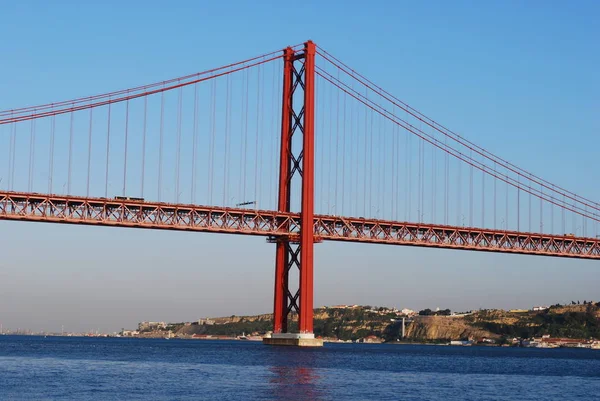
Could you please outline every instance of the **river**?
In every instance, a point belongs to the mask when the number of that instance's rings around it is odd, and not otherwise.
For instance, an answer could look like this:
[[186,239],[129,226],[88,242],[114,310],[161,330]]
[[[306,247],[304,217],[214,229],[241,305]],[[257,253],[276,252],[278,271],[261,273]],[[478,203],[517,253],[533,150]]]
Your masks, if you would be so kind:
[[598,400],[600,392],[600,351],[581,349],[531,349],[519,348],[368,344],[328,344],[318,349],[303,349],[266,346],[258,342],[106,338],[0,336],[0,400],[324,400],[580,400]]

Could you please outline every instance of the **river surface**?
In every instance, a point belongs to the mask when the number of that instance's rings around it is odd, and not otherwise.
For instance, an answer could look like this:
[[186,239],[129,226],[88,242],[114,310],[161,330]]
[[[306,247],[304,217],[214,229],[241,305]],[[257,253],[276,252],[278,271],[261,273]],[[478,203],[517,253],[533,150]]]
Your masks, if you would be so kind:
[[600,400],[600,351],[580,349],[542,349],[363,344],[327,344],[321,349],[302,349],[266,346],[255,342],[145,339],[5,336],[0,336],[0,400],[324,400]]

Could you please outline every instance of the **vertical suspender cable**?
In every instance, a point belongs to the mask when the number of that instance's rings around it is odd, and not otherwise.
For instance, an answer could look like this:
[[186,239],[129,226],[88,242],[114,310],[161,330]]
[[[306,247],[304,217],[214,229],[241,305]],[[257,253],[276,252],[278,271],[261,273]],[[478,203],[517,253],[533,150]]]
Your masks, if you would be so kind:
[[[338,183],[339,163],[340,159],[339,158],[340,145],[339,144],[339,137],[340,131],[339,133],[340,123],[339,121],[340,117],[340,90],[337,90],[336,103],[336,139],[335,164],[335,172],[334,199],[333,201],[336,206],[338,202]],[[339,67],[337,71],[338,80],[339,80],[340,70]]]
[[[474,198],[473,177],[474,172],[473,169],[473,164],[470,164],[469,190],[469,197],[470,195],[469,204],[469,226],[473,228],[473,220]],[[469,153],[469,158],[472,159],[472,150],[470,150]]]
[[[457,188],[457,226],[461,226],[461,211],[462,213],[461,204],[462,186],[461,179],[462,177],[461,160],[457,160],[458,169]],[[463,218],[462,224],[464,227],[464,220]]]
[[73,127],[74,123],[74,112],[70,112],[70,126],[69,143],[68,166],[67,194],[71,194],[71,184],[72,164],[73,141],[74,129]]
[[342,141],[342,159],[341,190],[341,205],[338,214],[343,215],[347,213],[345,207],[345,177],[346,179],[345,170],[345,164],[346,156],[345,158],[346,148],[346,113],[347,99],[347,95],[344,91],[343,96],[343,114]]
[[263,189],[262,178],[263,175],[262,170],[263,166],[264,146],[265,139],[264,132],[264,110],[265,98],[267,94],[266,90],[262,91],[262,86],[265,86],[266,83],[265,78],[265,70],[267,70],[260,65],[258,65],[260,77],[258,86],[259,88],[259,95],[257,95],[260,101],[259,113],[260,114],[256,117],[260,119],[259,124],[259,133],[262,134],[261,138],[257,140],[259,140],[259,144],[258,175],[258,195],[256,201],[255,207],[258,208],[259,203],[261,206],[264,210],[267,207],[263,207],[262,200]]
[[30,141],[29,160],[28,183],[28,192],[32,192],[33,179],[34,173],[34,164],[35,142],[35,119],[30,120]]
[[[12,144],[13,138],[12,133],[14,128],[12,127],[16,124],[13,121],[9,127],[9,133],[8,135],[9,143],[7,147],[8,151],[7,180],[7,189],[10,190],[11,182],[11,176],[10,178],[11,173],[12,157],[13,157],[12,150]],[[11,113],[11,118],[13,117]]]
[[531,180],[528,180],[528,194],[529,192],[528,201],[528,232],[532,232],[532,201],[531,184]]
[[52,116],[51,127],[50,139],[49,156],[49,168],[48,193],[51,194],[53,193],[53,181],[54,159],[54,155],[55,133],[55,116]]
[[163,152],[164,130],[164,111],[165,101],[164,96],[165,92],[163,90],[161,93],[160,125],[159,123],[159,147],[158,151],[159,155],[158,166],[158,184],[157,188],[158,192],[158,201],[161,202],[162,190],[162,166]]
[[[543,201],[541,196],[540,199],[540,234],[543,233]],[[543,195],[543,186],[541,186],[541,192]]]
[[562,212],[562,230],[561,234],[566,234],[566,226],[565,209],[564,207],[566,203],[565,196],[563,193],[563,207],[561,208]]
[[178,100],[177,123],[177,146],[176,151],[175,186],[175,195],[176,203],[180,203],[180,176],[181,154],[181,148],[182,126],[182,109],[183,97],[182,88],[180,87],[178,91]]
[[436,223],[436,200],[437,178],[437,171],[436,148],[433,146],[431,146],[431,155],[432,160],[431,162],[432,176],[431,181],[432,179],[431,209],[431,223]]
[[400,141],[399,130],[398,125],[394,125],[394,134],[396,138],[396,184],[396,215],[395,219],[398,220],[400,219],[400,149],[401,149],[400,145]]
[[[550,203],[551,217],[551,234],[554,234],[554,203],[552,202]],[[554,185],[552,185],[552,192],[553,194],[556,192],[554,188]],[[584,222],[585,224],[585,217],[582,216]],[[586,208],[585,210],[587,211],[587,206],[584,207]]]
[[379,185],[377,207],[376,211],[379,218],[384,218],[386,209],[386,189],[387,167],[387,160],[386,156],[387,144],[386,119],[380,113],[379,124],[379,131],[380,135],[379,146],[379,154],[378,156],[380,169],[379,170],[378,187]]
[[482,172],[481,176],[482,178],[482,183],[481,181],[482,186],[481,207],[482,207],[481,218],[481,228],[485,228],[485,182],[487,169],[486,167],[486,172]]
[[[571,232],[573,235],[577,235],[576,216],[574,213],[571,213],[572,219],[572,228]],[[573,208],[574,208],[577,201],[576,202],[576,197],[575,195],[575,199],[572,204]]]
[[517,175],[517,231],[520,231],[520,177],[521,176]]
[[408,157],[407,158],[407,171],[408,191],[406,191],[406,196],[407,200],[406,204],[407,212],[407,216],[405,220],[407,221],[411,220],[412,216],[412,182],[413,179],[412,174],[412,134],[406,134],[407,140],[407,145],[406,149]]
[[223,198],[222,205],[225,206],[227,205],[228,187],[229,171],[228,173],[229,155],[229,146],[230,116],[230,82],[231,78],[229,73],[226,79],[226,99],[225,122],[225,149],[224,172],[224,183]]
[[[396,125],[392,123],[391,128],[391,137],[392,141],[391,148],[391,201],[390,218],[393,220],[397,220],[396,211],[396,201],[395,197],[396,191],[396,143],[397,141],[395,129]],[[393,104],[392,115],[395,116],[395,106]]]
[[363,163],[360,163],[360,153],[359,155],[360,148],[360,110],[356,102],[356,114],[355,112],[356,120],[356,129],[355,127],[356,135],[355,133],[356,141],[356,157],[354,177],[355,183],[355,189],[356,195],[354,196],[355,200],[355,211],[354,215],[358,217],[359,211],[359,201],[358,197],[359,189],[359,165],[364,167],[365,163],[363,159]]
[[147,101],[148,97],[144,95],[144,116],[143,127],[142,150],[141,173],[141,197],[144,198],[145,169],[146,149],[147,127]]
[[106,152],[105,175],[105,197],[108,197],[108,187],[109,167],[110,145],[111,118],[111,104],[109,98],[108,108],[107,115],[108,113],[107,120],[107,133]]
[[[506,182],[505,204],[505,230],[509,230],[509,191],[510,187],[508,182]],[[506,174],[508,177],[509,172],[507,170]]]
[[422,153],[423,141],[420,139],[418,139],[418,173],[417,206],[417,220],[420,224],[422,221],[423,210],[422,207]]
[[[16,127],[16,123],[13,122],[9,128],[9,144],[8,148],[9,152],[8,165],[8,169],[7,186],[8,190],[12,190],[12,168],[14,156],[14,148],[15,134],[14,134]],[[13,113],[11,113],[11,118],[13,118]]]
[[31,120],[30,123],[29,153],[28,162],[28,185],[27,183],[28,192],[31,192],[31,171],[32,155],[33,135],[33,120]]
[[31,172],[32,176],[31,181],[31,187],[32,191],[33,191],[35,184],[35,160],[36,140],[37,135],[36,132],[36,121],[37,120],[33,119],[33,134],[32,155],[32,159]]
[[86,196],[89,197],[90,193],[90,186],[91,164],[92,141],[93,114],[93,108],[90,108],[89,122],[88,139],[88,155],[87,160],[88,158],[87,169],[87,175],[86,192]]
[[17,124],[15,123],[14,122],[13,129],[12,151],[13,156],[12,160],[11,177],[11,184],[10,189],[12,190],[14,189],[15,181],[15,175],[16,153],[17,128]]
[[[587,221],[585,217],[581,216],[581,223],[583,227],[581,229],[583,230],[582,235],[585,237],[587,237]],[[552,227],[554,227],[554,217],[552,219]],[[587,214],[587,204],[584,208],[584,209]],[[554,215],[554,213],[552,213],[553,217]]]
[[[198,84],[194,84],[194,104],[193,108],[194,112],[193,119],[193,126],[192,149],[192,158],[191,187],[191,200],[192,204],[196,204],[196,185],[197,155],[198,129]],[[223,206],[227,205],[224,201]]]
[[[494,215],[493,222],[493,228],[495,229],[499,228],[497,226],[497,183],[498,179],[494,177],[493,182],[493,195],[494,193],[493,206]],[[494,176],[496,176],[496,162],[494,162],[494,166],[493,168],[494,172]]]
[[328,214],[332,214],[331,208],[333,204],[331,200],[331,195],[333,187],[332,183],[333,171],[332,164],[334,159],[333,154],[334,149],[333,144],[333,122],[334,118],[333,107],[333,102],[334,92],[333,88],[330,88],[329,105],[329,111],[328,115],[329,123],[329,152],[328,165],[327,172],[328,170],[327,202],[328,206],[327,211]]
[[[368,127],[368,108],[364,108],[365,112],[364,117],[364,148],[363,146],[364,154],[364,166],[367,167],[367,149]],[[368,217],[367,214],[367,172],[363,170],[363,181],[364,179],[363,188],[363,217]],[[365,87],[365,99],[369,100],[368,99],[368,92]]]
[[217,83],[216,79],[212,79],[212,121],[210,143],[209,166],[209,189],[208,193],[209,197],[209,205],[213,205],[213,195],[214,173],[214,155],[215,141],[216,124],[217,126],[216,115]]
[[[260,64],[257,68],[257,83],[256,106],[256,122],[255,145],[254,172],[254,191],[253,200],[257,203],[254,203],[255,209],[257,206],[259,201],[259,197],[258,192],[259,191],[258,180],[259,176],[258,175],[259,151],[259,127],[260,119],[259,121],[260,109],[260,86],[261,82],[260,69]],[[260,156],[262,157],[262,153]]]
[[420,194],[421,202],[419,207],[421,211],[420,213],[419,220],[422,224],[425,211],[425,173],[426,175],[425,166],[426,166],[425,161],[425,142],[422,140],[420,140],[421,146],[421,154],[420,158],[421,168],[420,166],[421,171]]
[[370,136],[369,155],[369,204],[368,211],[370,218],[372,215],[372,210],[373,206],[372,202],[373,186],[373,111],[371,108],[370,117],[370,129],[369,138]]
[[244,125],[244,108],[245,104],[243,92],[244,90],[246,78],[246,75],[243,71],[241,74],[241,82],[240,93],[241,102],[240,125],[240,130],[239,128],[240,136],[239,163],[238,178],[239,179],[238,186],[238,203],[244,202],[246,200],[241,200],[242,198],[243,179],[244,161],[243,157],[244,153],[244,149],[245,137],[243,129]]
[[[444,189],[445,193],[444,224],[446,225],[448,224],[449,204],[450,195],[449,194],[449,156],[448,152],[444,152],[445,156],[445,180]],[[448,137],[444,136],[444,146],[447,146],[447,138]]]
[[123,195],[125,198],[127,187],[126,189],[127,177],[127,162],[128,140],[128,136],[129,114],[129,100],[127,100],[126,105],[125,131],[124,146],[124,158],[123,181]]
[[348,213],[354,216],[356,215],[355,208],[352,204],[352,202],[355,198],[354,194],[356,189],[354,187],[354,165],[357,164],[358,156],[354,156],[354,149],[355,141],[354,132],[354,107],[355,103],[350,98],[350,130],[349,128],[350,136],[350,148],[349,167],[350,171],[349,176],[349,204]]
[[320,145],[318,150],[320,151],[320,162],[319,166],[320,176],[320,190],[319,192],[321,207],[324,207],[323,203],[324,201],[324,183],[325,179],[324,174],[324,162],[325,146],[324,127],[325,115],[324,111],[325,103],[324,98],[326,97],[325,92],[326,85],[324,80],[320,81],[324,84],[317,87],[319,88],[323,88],[319,90],[320,101],[318,105],[320,111],[318,116],[320,123],[320,129],[317,135]]
[[277,74],[275,69],[279,67],[279,63],[272,63],[272,80],[271,103],[271,128],[270,126],[271,137],[269,141],[269,145],[268,154],[273,156],[269,158],[270,163],[268,171],[273,175],[269,180],[269,202],[273,202],[273,209],[276,209],[277,203],[273,194],[274,180],[275,174],[273,174],[276,165],[277,159],[274,154],[278,153],[275,148],[273,142],[276,141],[277,133],[276,134],[275,116],[277,112],[277,108],[278,104],[276,100],[277,90]]
[[244,137],[243,141],[244,145],[244,151],[242,159],[243,161],[243,168],[241,172],[243,179],[242,186],[243,184],[243,190],[241,194],[242,198],[241,202],[247,202],[246,196],[247,174],[247,159],[248,137],[248,125],[249,103],[249,91],[250,73],[250,69],[246,70],[245,93],[243,98],[245,102],[243,117],[244,115]]

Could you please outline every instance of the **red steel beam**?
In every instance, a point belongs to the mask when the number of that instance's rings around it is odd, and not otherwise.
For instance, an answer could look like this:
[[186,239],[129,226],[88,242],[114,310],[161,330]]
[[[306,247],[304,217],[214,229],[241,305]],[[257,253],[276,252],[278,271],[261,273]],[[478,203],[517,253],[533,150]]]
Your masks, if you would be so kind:
[[304,98],[302,181],[301,220],[300,241],[300,275],[299,279],[300,297],[299,333],[313,333],[313,293],[314,285],[313,281],[314,249],[314,135],[315,85],[315,45],[311,40],[305,43],[304,54]]
[[[121,227],[178,230],[201,232],[253,235],[285,239],[294,242],[299,242],[300,214],[271,211],[149,202],[124,201],[112,199],[52,195],[32,193],[0,192],[0,220],[43,222]],[[466,250],[524,254],[587,259],[600,259],[600,239],[475,228],[364,219],[335,216],[315,215],[313,223],[315,240],[344,241]]]
[[[290,184],[292,133],[292,122],[291,117],[292,103],[293,71],[294,51],[290,46],[284,50],[283,92],[282,103],[282,113],[279,180],[278,211],[283,212],[290,212]],[[275,272],[274,295],[274,333],[287,332],[288,300],[287,294],[288,286],[288,270],[289,256],[286,242],[281,240],[276,242],[276,257]]]

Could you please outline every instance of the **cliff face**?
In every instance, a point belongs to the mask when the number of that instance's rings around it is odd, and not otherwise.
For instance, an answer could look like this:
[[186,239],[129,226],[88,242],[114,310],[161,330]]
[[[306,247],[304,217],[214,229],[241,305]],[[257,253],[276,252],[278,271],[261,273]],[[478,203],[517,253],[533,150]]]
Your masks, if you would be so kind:
[[463,317],[429,316],[419,316],[414,318],[414,322],[406,324],[406,338],[416,340],[454,340],[474,338],[498,338],[499,336],[481,328],[474,327],[467,323]]

